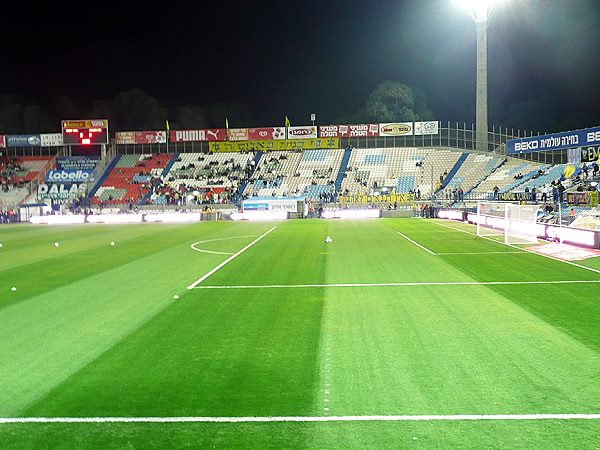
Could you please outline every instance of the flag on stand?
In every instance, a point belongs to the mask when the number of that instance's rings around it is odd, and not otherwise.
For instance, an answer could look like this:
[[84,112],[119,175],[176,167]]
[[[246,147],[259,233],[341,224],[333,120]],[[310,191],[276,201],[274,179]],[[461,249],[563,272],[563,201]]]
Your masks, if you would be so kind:
[[289,118],[286,115],[285,120],[285,127],[290,127],[291,125]]

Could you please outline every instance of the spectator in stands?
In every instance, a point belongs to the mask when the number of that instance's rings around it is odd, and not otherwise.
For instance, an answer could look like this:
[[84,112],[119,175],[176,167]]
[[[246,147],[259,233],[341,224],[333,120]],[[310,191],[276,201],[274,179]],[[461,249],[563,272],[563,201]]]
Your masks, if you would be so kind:
[[541,200],[544,204],[547,200],[548,188],[546,185],[542,185],[540,188],[541,196]]
[[498,200],[499,188],[496,184],[493,189],[493,196],[494,200]]
[[557,187],[558,191],[558,197],[559,203],[563,203],[564,199],[564,192],[566,189],[564,185],[560,182],[559,182]]
[[535,203],[537,202],[537,191],[536,186],[533,186],[531,190],[531,194],[532,202]]
[[584,178],[587,179],[588,177],[588,171],[589,171],[588,167],[584,161],[582,168],[582,171],[584,175]]

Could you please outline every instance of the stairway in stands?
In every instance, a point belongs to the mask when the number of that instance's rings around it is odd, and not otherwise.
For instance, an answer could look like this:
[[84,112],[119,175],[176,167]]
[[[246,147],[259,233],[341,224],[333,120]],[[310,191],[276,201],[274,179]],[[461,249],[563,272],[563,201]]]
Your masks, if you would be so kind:
[[352,149],[349,145],[345,150],[343,155],[338,174],[336,178],[335,185],[336,192],[340,192],[342,184],[348,165],[352,151]]

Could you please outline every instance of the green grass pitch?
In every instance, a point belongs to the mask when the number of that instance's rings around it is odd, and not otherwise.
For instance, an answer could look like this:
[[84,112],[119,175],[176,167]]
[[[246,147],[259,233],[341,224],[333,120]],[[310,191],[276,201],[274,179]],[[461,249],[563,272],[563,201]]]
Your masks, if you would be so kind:
[[[180,225],[0,226],[0,448],[465,448],[600,449],[600,259],[590,259],[571,265],[475,236],[472,225],[414,218],[356,221],[295,220],[278,223],[210,222]],[[522,419],[535,415],[581,414],[581,418]],[[99,422],[68,422],[68,418],[118,418]],[[57,422],[16,420],[22,418],[47,418]],[[167,418],[171,422],[148,422],[143,418]],[[210,421],[223,418],[250,418],[244,421]],[[465,415],[483,416],[478,420],[464,420]]]

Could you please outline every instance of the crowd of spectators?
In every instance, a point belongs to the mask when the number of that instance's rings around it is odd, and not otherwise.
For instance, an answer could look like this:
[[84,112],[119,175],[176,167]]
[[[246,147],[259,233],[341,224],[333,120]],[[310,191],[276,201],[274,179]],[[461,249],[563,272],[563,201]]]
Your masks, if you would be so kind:
[[0,210],[0,224],[4,224],[13,223],[18,221],[18,215],[16,211],[11,209],[7,210]]
[[[240,198],[238,191],[240,185],[248,180],[254,168],[254,160],[249,161],[245,166],[235,162],[234,157],[221,163],[215,160],[204,164],[205,156],[199,156],[197,163],[191,162],[178,168],[166,177],[160,176],[152,176],[142,185],[142,189],[148,189],[150,194],[147,203],[152,204],[182,205],[193,204],[220,204],[237,202]],[[176,161],[181,163],[181,157]]]
[[8,157],[0,160],[0,188],[2,192],[8,192],[11,188],[15,187],[19,187],[22,183],[16,175],[18,171],[22,170],[22,168],[15,157]]

